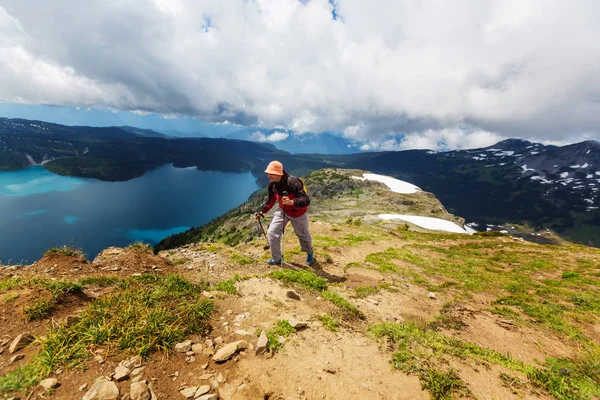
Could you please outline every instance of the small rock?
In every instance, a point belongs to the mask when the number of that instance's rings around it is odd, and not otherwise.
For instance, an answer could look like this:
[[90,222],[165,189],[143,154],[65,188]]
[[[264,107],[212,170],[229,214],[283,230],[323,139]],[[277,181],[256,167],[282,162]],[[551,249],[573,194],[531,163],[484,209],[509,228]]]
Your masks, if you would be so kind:
[[175,346],[175,351],[182,353],[184,353],[190,350],[191,350],[192,342],[191,340],[186,340],[186,341],[179,343],[178,342]]
[[187,398],[191,398],[195,397],[195,394],[198,389],[198,387],[194,387],[196,386],[192,387],[189,387],[182,390],[180,390],[180,392],[183,396]]
[[227,383],[221,387],[220,386],[218,393],[219,393],[219,397],[224,400],[231,400],[231,399],[235,393],[236,389],[235,387]]
[[24,355],[20,354],[18,355],[16,355],[10,358],[8,362],[9,365],[24,358]]
[[27,332],[19,335],[14,339],[9,347],[9,353],[12,354],[24,347],[35,340],[34,336]]
[[118,382],[122,381],[128,378],[131,372],[129,369],[121,365],[117,366],[113,375],[113,379]]
[[140,356],[134,356],[122,361],[119,364],[131,370],[132,368],[141,366],[142,364],[142,360]]
[[219,349],[213,357],[213,361],[220,362],[225,361],[229,359],[239,350],[247,348],[247,342],[243,340],[233,342],[226,345]]
[[428,298],[433,299],[437,298],[436,297],[436,294],[433,292],[429,292],[428,294]]
[[138,382],[135,382],[130,385],[130,394],[131,400],[151,400],[151,394],[149,389],[146,383],[142,381]]
[[100,364],[103,364],[105,361],[104,357],[100,355],[96,355],[94,358],[94,360]]
[[223,342],[223,338],[219,336],[219,337],[216,338],[214,342],[216,346],[218,346],[222,345],[224,341]]
[[195,343],[197,344],[193,344],[191,350],[196,354],[201,354],[203,350],[203,345],[199,343]]
[[202,375],[197,379],[202,380],[207,380],[213,377],[215,375],[213,374],[204,374]]
[[268,342],[268,338],[265,330],[264,329],[261,333],[257,343],[256,346],[255,354],[259,355],[260,354],[264,353],[267,349]]
[[299,321],[294,319],[290,319],[288,322],[292,327],[293,328],[297,330],[300,330],[305,328],[308,327],[308,323],[307,322]]
[[38,384],[47,390],[50,389],[54,388],[58,386],[58,380],[55,378],[48,378],[43,380]]
[[237,330],[236,329],[235,334],[243,336],[249,336],[250,334],[250,333],[244,330]]
[[142,375],[144,373],[145,369],[145,367],[137,367],[131,372],[131,376],[137,377],[135,376]]
[[110,381],[106,381],[102,383],[98,390],[98,395],[97,400],[117,400],[119,397],[119,390],[117,386],[114,382]]
[[78,389],[79,391],[83,391],[87,389],[88,385],[85,383],[81,385]]
[[294,291],[291,290],[287,292],[286,295],[288,298],[300,301],[301,299],[299,295]]
[[[104,383],[109,381],[109,378],[104,376],[100,376],[102,377],[98,377],[92,386],[84,395],[81,400],[92,400],[97,399],[98,394],[100,388]],[[84,385],[83,385],[79,388],[81,389]]]
[[215,394],[206,394],[194,399],[197,400],[217,400],[218,398],[219,397]]
[[195,393],[194,397],[198,397],[202,395],[207,394],[210,390],[211,389],[210,385],[203,385],[199,387]]
[[213,296],[210,292],[206,291],[203,291],[202,293],[205,297],[210,298],[214,297]]

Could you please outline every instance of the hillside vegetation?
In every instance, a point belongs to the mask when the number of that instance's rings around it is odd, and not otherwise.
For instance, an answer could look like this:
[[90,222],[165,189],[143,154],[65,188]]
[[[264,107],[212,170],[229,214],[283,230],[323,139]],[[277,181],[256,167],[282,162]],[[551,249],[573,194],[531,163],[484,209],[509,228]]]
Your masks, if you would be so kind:
[[[310,224],[318,263],[308,268],[291,229],[285,233],[285,267],[268,267],[269,251],[252,215],[262,200],[260,192],[247,203],[208,225],[166,240],[156,254],[141,243],[125,249],[108,248],[90,262],[74,249],[53,248],[35,265],[1,269],[0,314],[6,323],[0,325],[0,393],[3,397],[74,399],[84,398],[236,399],[600,399],[600,250],[578,244],[540,245],[498,233],[472,235],[431,232],[409,224],[378,220],[380,212],[432,216],[461,223],[461,219],[448,213],[431,193],[397,194],[378,182],[355,180],[364,172],[331,169],[313,172],[305,180],[311,195]],[[27,339],[15,346],[16,336],[26,333]]]

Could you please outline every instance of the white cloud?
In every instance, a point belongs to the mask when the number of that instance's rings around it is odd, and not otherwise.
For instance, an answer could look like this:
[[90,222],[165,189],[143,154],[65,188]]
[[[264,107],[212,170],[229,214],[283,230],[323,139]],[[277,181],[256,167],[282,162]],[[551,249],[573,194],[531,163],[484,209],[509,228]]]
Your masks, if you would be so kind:
[[481,130],[475,130],[475,131],[458,128],[449,128],[436,130],[431,129],[420,132],[414,132],[407,134],[400,138],[384,138],[380,140],[377,138],[371,139],[361,146],[361,150],[380,151],[393,151],[413,149],[428,149],[442,151],[453,149],[464,149],[485,147],[494,144],[503,139],[500,135],[494,133]]
[[[122,1],[85,2],[28,0],[4,0],[0,9],[0,101],[113,108],[194,117],[209,121],[317,132],[332,130],[379,148],[433,148],[487,144],[491,138],[517,137],[570,142],[583,138],[600,139],[600,51],[597,45],[600,27],[592,16],[600,14],[600,2],[589,0],[547,2],[543,0],[514,0],[486,2],[459,0],[453,2],[377,0],[366,8],[362,0],[335,0],[337,20],[332,19],[332,5],[326,0],[224,0]],[[393,133],[407,135],[403,143],[390,139]],[[471,133],[461,134],[456,126],[471,126]]]
[[249,135],[249,140],[259,142],[270,142],[272,143],[281,141],[286,139],[289,135],[288,133],[277,131],[271,134],[266,135],[259,131],[256,131]]

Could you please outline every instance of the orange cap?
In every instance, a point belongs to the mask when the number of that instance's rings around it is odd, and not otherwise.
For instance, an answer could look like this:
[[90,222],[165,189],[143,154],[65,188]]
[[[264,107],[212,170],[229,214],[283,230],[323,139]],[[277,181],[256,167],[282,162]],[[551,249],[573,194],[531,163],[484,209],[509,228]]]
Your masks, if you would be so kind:
[[277,161],[274,161],[270,162],[266,170],[264,171],[268,174],[277,175],[283,175],[283,166],[281,162]]

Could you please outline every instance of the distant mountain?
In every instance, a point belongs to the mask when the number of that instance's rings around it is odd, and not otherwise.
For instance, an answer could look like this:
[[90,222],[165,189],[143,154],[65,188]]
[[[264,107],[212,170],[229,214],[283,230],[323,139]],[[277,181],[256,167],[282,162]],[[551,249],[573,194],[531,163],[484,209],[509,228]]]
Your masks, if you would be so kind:
[[599,197],[600,179],[600,143],[591,141],[561,147],[544,145],[517,139],[509,139],[485,148],[444,152],[422,150],[330,156],[306,156],[335,166],[347,168],[358,168],[392,176],[412,183],[436,195],[451,213],[462,216],[468,220],[496,224],[509,222],[530,224],[535,227],[550,227],[572,240],[598,246],[600,242],[600,201]]
[[279,149],[294,154],[320,153],[321,154],[346,154],[361,153],[357,143],[329,133],[322,133],[318,134],[312,133],[296,134],[292,131],[285,129],[244,129],[231,133],[225,136],[226,138],[246,140],[262,143],[270,143]]
[[268,161],[275,158],[289,162],[289,167],[294,168],[295,164],[290,154],[279,150],[269,144],[260,144],[246,141],[210,138],[172,138],[154,137],[145,132],[129,129],[116,128],[72,127],[36,121],[0,118],[0,170],[11,170],[27,168],[32,162],[41,163],[50,171],[64,175],[96,178],[109,181],[126,180],[143,175],[146,171],[170,162],[177,167],[187,167],[194,166],[199,169],[238,172],[252,170],[256,176],[265,181],[263,170]]
[[137,135],[143,137],[156,137],[163,138],[167,139],[172,137],[170,136],[153,130],[147,129],[143,129],[130,126],[119,126],[121,127],[117,127],[117,128]]
[[[195,166],[199,169],[232,172],[250,171],[265,185],[264,167],[269,160],[279,159],[293,175],[303,176],[322,168],[336,168],[359,169],[392,176],[414,184],[438,197],[450,213],[481,224],[523,223],[535,228],[550,227],[570,240],[600,247],[600,142],[588,141],[561,147],[544,145],[517,139],[509,139],[485,148],[442,152],[423,150],[345,154],[300,154],[300,144],[296,146],[295,154],[278,149],[272,144],[230,139],[204,138],[176,138],[150,137],[148,132],[112,127],[106,128],[72,127],[36,121],[0,118],[0,171],[26,168],[32,162],[44,162],[45,167],[55,173],[108,180],[126,180],[142,175],[148,170],[170,162],[177,167]],[[331,137],[319,135],[306,141],[304,149],[309,153],[315,141],[328,141]],[[263,135],[276,133],[266,130]]]

